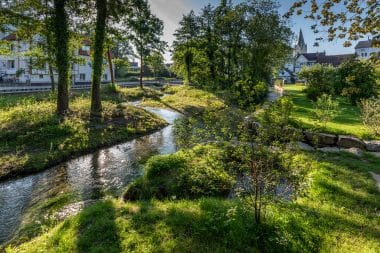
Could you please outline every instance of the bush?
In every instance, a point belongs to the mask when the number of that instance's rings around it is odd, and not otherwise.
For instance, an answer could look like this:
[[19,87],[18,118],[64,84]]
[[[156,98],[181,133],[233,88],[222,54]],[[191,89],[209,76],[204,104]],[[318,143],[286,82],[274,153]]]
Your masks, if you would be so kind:
[[133,200],[157,198],[162,199],[170,197],[183,198],[195,198],[205,196],[227,196],[231,189],[234,183],[234,177],[232,172],[227,170],[229,157],[223,149],[210,145],[204,146],[197,146],[190,150],[186,151],[182,151],[169,155],[163,155],[155,156],[149,159],[145,166],[145,175],[128,187],[123,196],[124,200]]
[[256,104],[260,103],[267,97],[268,91],[268,87],[266,83],[261,81],[254,81],[249,79],[247,80],[243,80],[236,82],[232,88],[233,100],[233,102],[237,103],[240,107],[249,107]]
[[331,66],[325,66],[318,64],[316,64],[310,67],[303,67],[299,73],[299,78],[306,80],[307,84],[307,88],[305,90],[308,98],[314,101],[316,101],[318,97],[324,94],[334,94],[334,86],[336,78],[335,79],[336,74],[336,70]]
[[362,99],[370,98],[377,95],[376,72],[374,66],[370,62],[355,60],[349,60],[342,63],[337,72],[337,78],[338,80],[335,85],[335,93],[343,96],[348,98],[352,104],[355,104]]
[[364,125],[366,125],[375,134],[380,135],[380,99],[372,98],[366,100],[362,100],[360,104],[362,113],[362,117]]

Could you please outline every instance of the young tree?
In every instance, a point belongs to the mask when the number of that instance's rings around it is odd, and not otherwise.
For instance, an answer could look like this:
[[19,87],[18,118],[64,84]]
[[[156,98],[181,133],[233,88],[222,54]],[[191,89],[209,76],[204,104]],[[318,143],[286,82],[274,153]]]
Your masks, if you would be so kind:
[[151,13],[149,4],[145,1],[141,1],[132,8],[133,15],[130,16],[132,17],[128,20],[128,24],[131,30],[130,38],[136,49],[138,55],[140,59],[140,87],[143,88],[143,71],[145,64],[145,57],[153,52],[163,52],[167,44],[160,39],[163,33],[163,22]]
[[338,114],[339,112],[339,105],[338,101],[334,100],[332,96],[326,94],[322,94],[317,100],[315,104],[314,117],[315,121],[317,122],[321,125],[323,129],[326,129],[327,123],[334,119]]
[[[174,35],[176,39],[173,44],[174,50],[174,54],[175,64],[180,65],[184,64],[184,69],[186,73],[186,77],[185,82],[190,84],[192,79],[192,70],[194,63],[195,48],[197,48],[199,32],[200,32],[198,18],[192,10],[188,15],[184,15],[182,20],[180,22],[180,28],[176,30]],[[175,69],[179,69],[176,65]],[[181,59],[175,59],[177,58],[183,58]]]
[[154,76],[154,78],[157,78],[158,73],[164,69],[165,69],[164,60],[164,59],[163,55],[159,52],[155,52],[148,56],[147,56],[145,61],[150,70],[153,72]]

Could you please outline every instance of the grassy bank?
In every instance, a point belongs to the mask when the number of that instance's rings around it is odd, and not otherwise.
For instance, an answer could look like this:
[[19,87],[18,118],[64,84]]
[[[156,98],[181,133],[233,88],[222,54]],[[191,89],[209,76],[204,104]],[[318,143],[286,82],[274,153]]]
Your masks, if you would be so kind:
[[216,96],[210,92],[205,91],[189,86],[169,86],[164,89],[164,93],[168,94],[160,99],[148,99],[143,102],[143,105],[147,106],[158,107],[166,107],[180,112],[184,114],[188,114],[192,115],[204,112],[206,110],[210,110],[217,111],[227,107],[223,100],[220,99]]
[[252,212],[237,200],[232,200],[213,198],[204,198],[192,200],[159,200],[131,202],[124,203],[115,199],[104,200],[87,208],[78,215],[63,222],[48,230],[40,236],[16,247],[9,247],[7,252],[206,252],[352,252],[376,252],[380,247],[380,223],[378,217],[380,198],[374,181],[368,171],[380,172],[379,164],[380,160],[366,155],[360,160],[348,154],[334,154],[306,153],[300,156],[306,161],[311,162],[309,188],[297,201],[281,202],[267,206],[266,217],[261,225],[255,224]]
[[77,156],[97,149],[101,147],[110,145],[148,133],[163,127],[166,123],[152,114],[142,109],[118,103],[128,100],[124,96],[130,93],[129,97],[140,98],[141,94],[136,97],[135,90],[129,93],[127,89],[123,89],[123,96],[108,93],[104,91],[102,122],[95,124],[89,122],[90,99],[88,94],[76,95],[71,99],[70,106],[71,110],[65,119],[61,120],[55,115],[55,95],[44,94],[23,96],[8,96],[0,97],[0,179],[38,171]]
[[[355,136],[365,139],[369,139],[374,138],[379,140],[380,136],[373,136],[370,130],[363,125],[362,120],[360,114],[360,109],[356,106],[351,105],[350,103],[341,98],[336,98],[339,102],[339,107],[340,111],[335,119],[328,123],[327,124],[325,132],[337,134],[343,134]],[[313,128],[315,122],[313,118],[314,105],[312,101],[307,98],[305,93],[302,92],[305,86],[301,85],[286,85],[285,88],[286,95],[291,97],[295,107],[294,115],[303,128]]]

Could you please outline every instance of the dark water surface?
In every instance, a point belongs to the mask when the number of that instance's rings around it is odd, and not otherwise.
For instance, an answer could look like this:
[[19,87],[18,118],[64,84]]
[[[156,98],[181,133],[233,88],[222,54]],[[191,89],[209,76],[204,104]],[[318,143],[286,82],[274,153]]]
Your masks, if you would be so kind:
[[19,227],[25,213],[31,208],[39,203],[47,200],[58,193],[71,193],[80,200],[87,200],[106,193],[117,195],[131,182],[142,174],[142,170],[138,162],[155,154],[166,154],[175,152],[176,150],[172,125],[175,119],[179,118],[181,114],[164,109],[149,108],[148,110],[166,120],[170,125],[163,129],[150,135],[145,136],[110,148],[102,149],[89,155],[83,156],[37,174],[14,180],[7,181],[0,184],[0,245],[11,238]]

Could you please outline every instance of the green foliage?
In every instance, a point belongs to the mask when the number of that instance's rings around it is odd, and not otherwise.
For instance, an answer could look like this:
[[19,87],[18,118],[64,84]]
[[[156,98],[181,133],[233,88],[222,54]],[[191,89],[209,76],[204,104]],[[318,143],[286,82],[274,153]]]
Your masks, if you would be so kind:
[[325,129],[328,122],[332,121],[338,114],[339,112],[339,105],[338,101],[334,100],[332,96],[330,95],[324,94],[319,97],[318,98],[315,104],[314,117],[315,120]]
[[132,200],[158,198],[159,199],[170,198],[195,198],[205,196],[227,196],[234,183],[234,177],[231,172],[233,168],[229,167],[229,151],[212,145],[199,145],[189,150],[181,151],[171,155],[155,156],[149,159],[145,166],[145,176],[128,187],[124,195],[124,200]]
[[[379,34],[379,26],[380,18],[378,6],[378,2],[371,0],[362,1],[352,0],[325,0],[318,2],[314,0],[299,0],[294,2],[289,11],[285,16],[288,18],[294,14],[301,15],[308,13],[304,17],[316,23],[311,27],[314,33],[318,33],[327,30],[327,37],[330,42],[337,39],[345,39],[344,46],[350,47],[352,45],[351,41],[354,41],[366,36],[369,32],[375,39]],[[373,46],[379,46],[379,40],[373,39]],[[323,40],[323,37],[317,37],[317,41]],[[326,28],[321,29],[321,25]],[[319,46],[318,42],[314,45]]]
[[360,103],[361,110],[362,114],[362,118],[364,125],[370,129],[374,134],[379,135],[380,135],[380,99],[376,98],[369,98],[371,99],[362,100]]
[[242,80],[237,82],[236,82],[232,89],[232,100],[242,108],[248,108],[253,105],[257,104],[263,101],[267,97],[268,91],[268,85],[264,82],[260,81],[255,83],[255,81],[251,80]]
[[285,24],[278,13],[276,4],[272,1],[245,1],[235,5],[230,2],[222,2],[214,8],[209,4],[197,15],[192,11],[181,20],[180,27],[176,32],[173,52],[174,70],[177,75],[181,76],[188,82],[203,88],[230,93],[233,101],[243,107],[247,107],[262,101],[267,90],[263,82],[268,82],[274,69],[279,68],[287,58],[290,51],[290,30]]
[[155,52],[150,55],[146,57],[145,61],[150,70],[153,72],[155,78],[157,77],[159,73],[163,71],[165,68],[163,55],[159,52]]
[[298,74],[299,78],[306,80],[307,84],[307,88],[304,90],[308,98],[314,101],[316,101],[318,97],[324,94],[334,94],[335,78],[336,74],[336,70],[331,66],[325,66],[318,64],[316,64],[310,67],[303,67]]
[[272,104],[263,112],[262,119],[262,123],[266,125],[267,126],[273,125],[274,126],[284,127],[289,125],[293,111],[294,105],[292,101],[289,97],[281,97],[281,98],[277,100]]
[[377,96],[377,76],[376,71],[372,63],[364,61],[355,60],[351,60],[343,63],[339,66],[338,71],[338,81],[336,87],[336,93],[348,98],[351,103],[355,104],[362,99],[371,98],[369,97]]

